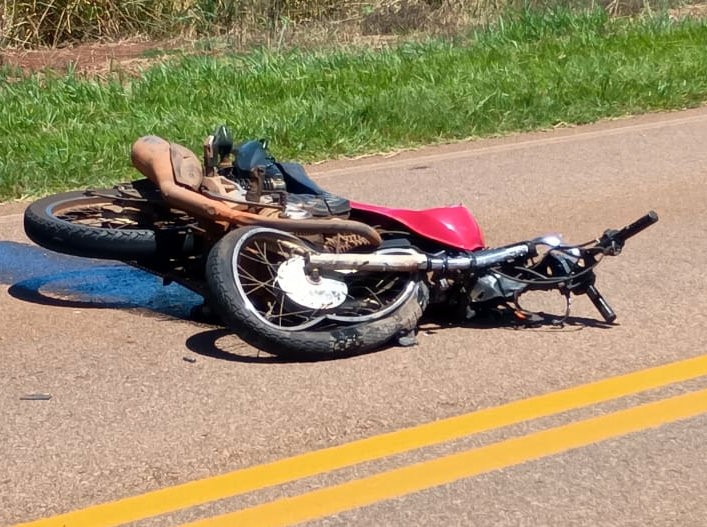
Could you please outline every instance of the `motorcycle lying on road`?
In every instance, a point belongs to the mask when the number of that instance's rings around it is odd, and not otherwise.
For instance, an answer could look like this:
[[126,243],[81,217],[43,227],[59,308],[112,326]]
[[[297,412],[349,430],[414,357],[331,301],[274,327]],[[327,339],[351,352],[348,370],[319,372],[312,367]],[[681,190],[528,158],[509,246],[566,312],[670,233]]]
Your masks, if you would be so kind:
[[[617,317],[596,287],[594,270],[603,256],[618,256],[627,240],[659,220],[653,211],[620,230],[606,230],[599,238],[579,245],[566,245],[558,235],[548,235],[498,247],[487,247],[475,218],[462,205],[421,210],[397,209],[351,201],[333,195],[317,185],[298,163],[280,163],[270,156],[263,141],[248,141],[236,147],[223,126],[204,142],[203,177],[187,183],[197,194],[241,214],[229,221],[175,207],[151,179],[143,179],[106,189],[69,192],[52,195],[29,204],[23,222],[29,239],[50,250],[84,257],[119,260],[164,278],[164,284],[175,281],[203,296],[227,326],[246,342],[274,354],[322,357],[342,356],[373,350],[392,342],[413,344],[417,325],[429,305],[467,317],[490,310],[506,310],[524,319],[528,314],[519,305],[519,296],[529,291],[558,291],[565,296],[568,317],[571,295],[586,294],[608,324]],[[174,179],[181,184],[179,162],[173,157]]]

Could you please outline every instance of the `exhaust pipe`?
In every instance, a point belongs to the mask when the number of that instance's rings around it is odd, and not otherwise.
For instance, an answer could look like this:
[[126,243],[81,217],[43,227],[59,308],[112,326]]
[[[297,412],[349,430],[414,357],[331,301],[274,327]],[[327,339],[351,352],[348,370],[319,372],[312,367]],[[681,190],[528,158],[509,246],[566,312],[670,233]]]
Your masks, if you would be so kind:
[[534,244],[527,242],[505,247],[483,250],[460,256],[430,256],[421,253],[415,254],[368,254],[346,253],[340,254],[320,253],[307,255],[305,269],[308,273],[318,270],[350,270],[394,272],[474,270],[482,269],[503,263],[527,258],[535,253]]

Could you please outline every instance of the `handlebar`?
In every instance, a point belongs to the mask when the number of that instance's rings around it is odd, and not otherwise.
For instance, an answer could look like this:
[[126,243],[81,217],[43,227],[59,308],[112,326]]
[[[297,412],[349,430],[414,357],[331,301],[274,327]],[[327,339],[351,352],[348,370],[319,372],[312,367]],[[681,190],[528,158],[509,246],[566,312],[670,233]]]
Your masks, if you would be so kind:
[[616,236],[620,241],[624,242],[629,238],[639,233],[653,224],[657,222],[659,218],[657,213],[654,211],[650,211],[650,212],[627,226],[618,231]]
[[[625,241],[644,230],[658,221],[658,215],[655,211],[651,211],[634,222],[618,230],[607,230],[599,240],[598,245],[603,248],[605,253],[616,255],[620,253]],[[616,314],[595,286],[593,280],[586,288],[586,294],[607,323],[612,323],[616,318]]]
[[644,230],[658,221],[658,215],[655,211],[651,211],[634,222],[618,230],[612,229],[605,231],[603,235],[599,241],[599,245],[610,252],[618,254],[626,240],[634,236]]

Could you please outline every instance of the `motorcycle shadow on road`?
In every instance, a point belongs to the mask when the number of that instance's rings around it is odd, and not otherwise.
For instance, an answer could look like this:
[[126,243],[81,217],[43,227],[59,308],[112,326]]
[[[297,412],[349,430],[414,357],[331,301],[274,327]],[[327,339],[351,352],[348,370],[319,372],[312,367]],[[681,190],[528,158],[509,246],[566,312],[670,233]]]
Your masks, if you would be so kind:
[[[530,320],[521,321],[510,311],[483,314],[470,320],[462,320],[447,313],[437,313],[427,314],[421,319],[417,338],[418,342],[429,336],[434,336],[454,327],[477,330],[490,329],[502,329],[540,331],[577,331],[587,327],[602,329],[609,329],[612,325],[593,319],[576,316],[568,317],[559,325],[557,315],[538,313]],[[311,362],[319,362],[327,360],[343,360],[363,355],[359,353],[354,353],[329,357],[296,356],[280,357],[252,348],[233,334],[230,330],[219,327],[200,332],[188,338],[186,342],[187,348],[196,354],[206,357],[230,362],[272,364],[281,364]],[[365,352],[365,354],[378,353],[386,348]],[[393,341],[387,348],[399,347]]]
[[176,284],[164,286],[158,277],[118,262],[81,258],[51,252],[45,249],[17,242],[0,241],[0,284],[9,285],[8,294],[19,300],[38,304],[79,309],[133,309],[160,317],[189,319],[193,308],[202,301],[200,296]]
[[[332,359],[309,357],[305,355],[297,356],[277,356],[256,349],[248,345],[240,339],[231,331],[221,327],[200,332],[188,338],[185,344],[188,349],[194,353],[209,358],[230,362],[268,364],[285,364],[311,362],[319,362]],[[344,357],[335,357],[339,359]]]
[[[124,264],[105,260],[94,260],[55,253],[42,248],[18,242],[0,241],[0,284],[9,285],[8,295],[22,301],[45,305],[78,309],[120,309],[135,310],[162,318],[188,320],[207,329],[188,338],[184,345],[195,354],[214,359],[245,363],[284,363],[322,361],[330,358],[305,356],[281,357],[262,352],[246,344],[212,317],[195,317],[195,308],[201,305],[203,298],[178,284],[163,285],[160,278]],[[549,316],[523,323],[509,311],[502,313],[492,313],[465,320],[446,312],[429,310],[422,319],[418,337],[433,335],[447,328],[462,327],[475,330],[504,328],[517,330],[526,329],[557,331],[578,330],[584,327],[607,328],[612,327],[597,320],[573,316],[568,317],[560,328],[555,322],[557,316]],[[340,360],[360,355],[355,353],[330,359]]]
[[444,329],[453,327],[477,330],[497,329],[547,331],[577,331],[587,327],[597,329],[608,329],[618,324],[609,324],[599,320],[580,316],[572,315],[567,316],[544,312],[544,311],[517,313],[510,309],[499,309],[482,313],[468,319],[452,314],[441,312],[426,313],[420,323],[420,331],[426,334],[433,334]]

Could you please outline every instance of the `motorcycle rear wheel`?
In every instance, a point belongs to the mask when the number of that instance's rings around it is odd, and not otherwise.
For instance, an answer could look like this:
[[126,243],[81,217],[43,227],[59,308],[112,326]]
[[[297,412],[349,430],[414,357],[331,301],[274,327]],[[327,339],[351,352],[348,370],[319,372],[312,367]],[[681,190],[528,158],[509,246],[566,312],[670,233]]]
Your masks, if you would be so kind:
[[27,236],[39,245],[56,252],[91,258],[123,260],[148,260],[159,255],[183,254],[189,251],[190,242],[185,235],[185,227],[194,220],[187,217],[169,214],[169,210],[161,212],[151,204],[137,200],[127,200],[116,189],[104,189],[95,195],[82,191],[66,192],[45,197],[30,204],[24,213],[24,226]]
[[303,254],[316,251],[311,245],[295,235],[274,229],[253,226],[236,229],[227,234],[212,248],[207,261],[206,276],[213,307],[227,324],[245,341],[258,348],[276,355],[318,358],[347,356],[373,350],[414,330],[426,304],[426,288],[411,275],[388,273],[369,275],[350,273],[321,278],[318,282],[310,282],[303,270]]

